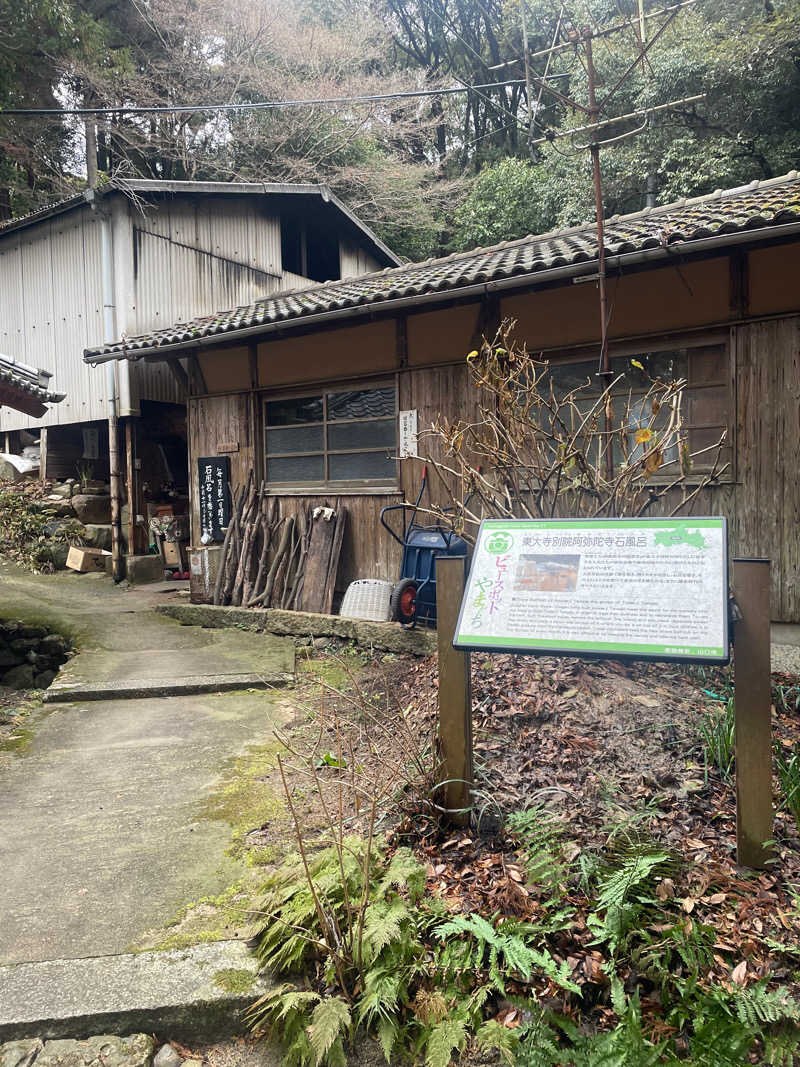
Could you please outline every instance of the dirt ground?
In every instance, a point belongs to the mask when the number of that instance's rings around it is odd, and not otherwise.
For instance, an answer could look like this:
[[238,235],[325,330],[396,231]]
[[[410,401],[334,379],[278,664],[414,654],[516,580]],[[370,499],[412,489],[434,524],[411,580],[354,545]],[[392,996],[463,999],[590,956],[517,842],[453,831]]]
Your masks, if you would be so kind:
[[[347,828],[362,833],[369,821],[366,803],[351,804],[355,780],[391,797],[376,822],[390,842],[409,843],[427,864],[430,891],[444,898],[453,911],[534,915],[536,893],[525,887],[521,861],[502,825],[506,815],[538,804],[549,808],[566,827],[566,859],[607,842],[611,828],[628,825],[666,846],[676,861],[676,871],[663,890],[687,914],[717,931],[716,978],[724,982],[744,959],[750,981],[766,975],[786,982],[788,976],[781,946],[792,952],[800,939],[796,892],[800,884],[800,839],[793,817],[779,806],[775,817],[775,863],[768,872],[747,871],[736,866],[735,782],[706,761],[700,728],[705,716],[720,716],[730,690],[731,671],[676,666],[474,655],[472,671],[476,804],[470,827],[456,831],[439,821],[423,774],[399,773],[398,766],[418,757],[425,768],[432,769],[437,677],[435,658],[420,660],[392,656],[353,670],[347,668],[322,694],[319,681],[307,687],[308,705],[289,730],[285,772],[301,825],[323,829],[329,813],[342,804]],[[773,733],[776,745],[792,751],[800,739],[800,677],[778,674],[773,676]],[[579,920],[560,950],[586,981],[593,975],[591,938]],[[571,899],[579,914],[586,901]]]

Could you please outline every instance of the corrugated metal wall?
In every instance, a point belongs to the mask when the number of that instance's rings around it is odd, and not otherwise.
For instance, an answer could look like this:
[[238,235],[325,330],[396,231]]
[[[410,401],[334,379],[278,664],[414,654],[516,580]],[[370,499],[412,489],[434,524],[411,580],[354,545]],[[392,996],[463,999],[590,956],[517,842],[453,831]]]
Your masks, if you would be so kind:
[[104,376],[82,362],[83,348],[102,342],[102,314],[99,222],[87,206],[12,233],[0,240],[0,351],[52,372],[51,388],[67,394],[64,401],[51,407],[44,418],[36,420],[7,408],[0,409],[0,430],[10,430],[32,426],[55,425],[105,418]]
[[366,249],[342,238],[340,244],[340,252],[341,274],[342,278],[346,278],[374,272],[381,269],[381,265]]
[[[314,282],[293,274],[281,273],[281,222],[268,196],[185,195],[135,203],[120,195],[103,200],[103,209],[111,211],[113,222],[114,295],[118,335],[135,336],[193,318],[245,305],[282,290],[304,288]],[[82,360],[84,348],[103,343],[103,318],[100,252],[100,218],[88,205],[0,237],[0,351],[53,372],[52,388],[68,395],[40,421],[4,408],[0,412],[0,431],[72,423],[107,418],[103,370],[88,367]],[[141,362],[130,365],[132,390],[131,411],[141,399],[184,403],[185,399],[165,365]],[[353,240],[340,240],[342,277],[380,269],[376,260]]]
[[[135,316],[127,331],[133,335],[253,302],[288,286],[281,274],[280,218],[266,213],[263,201],[237,196],[229,200],[205,196],[148,205],[144,216],[131,207],[133,226],[133,296]],[[136,364],[138,397],[153,400],[180,400],[173,377],[163,364]]]

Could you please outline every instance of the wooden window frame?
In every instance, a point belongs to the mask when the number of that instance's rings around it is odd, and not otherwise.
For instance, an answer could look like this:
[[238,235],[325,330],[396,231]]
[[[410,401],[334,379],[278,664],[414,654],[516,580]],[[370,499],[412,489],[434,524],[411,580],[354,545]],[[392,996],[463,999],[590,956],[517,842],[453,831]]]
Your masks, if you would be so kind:
[[[735,370],[735,340],[730,329],[701,333],[681,334],[653,339],[643,338],[633,341],[613,343],[609,346],[610,359],[627,357],[631,358],[652,353],[686,350],[689,360],[691,350],[718,346],[724,348],[726,370],[724,380],[698,385],[687,384],[686,392],[707,388],[726,387],[728,422],[727,446],[730,450],[730,461],[727,469],[716,484],[734,484],[737,480],[737,451],[736,444],[737,404]],[[591,348],[543,351],[541,358],[559,365],[585,363],[596,357],[596,347]],[[690,472],[687,479],[688,484],[701,481],[709,472],[710,468],[698,467],[696,471]],[[674,472],[666,471],[663,476],[656,475],[651,481],[656,486],[674,481]],[[717,424],[700,424],[687,427],[692,430],[715,429]]]
[[[323,384],[311,382],[308,386],[260,393],[260,422],[263,444],[260,450],[265,495],[270,496],[393,495],[401,492],[401,480],[398,437],[399,433],[399,376],[395,374],[374,379],[338,380]],[[271,402],[319,396],[323,401],[323,417],[321,421],[293,424],[293,428],[322,426],[322,449],[309,452],[279,453],[281,458],[287,458],[321,454],[327,472],[329,455],[354,455],[368,452],[379,454],[394,451],[395,474],[393,481],[357,479],[313,482],[268,482],[267,477],[267,438],[266,405]],[[381,418],[387,419],[393,416],[327,420],[327,394],[355,390],[376,390],[390,387],[394,390],[394,414],[395,442],[393,446],[344,449],[329,449],[327,432],[329,425],[342,425],[376,421]]]

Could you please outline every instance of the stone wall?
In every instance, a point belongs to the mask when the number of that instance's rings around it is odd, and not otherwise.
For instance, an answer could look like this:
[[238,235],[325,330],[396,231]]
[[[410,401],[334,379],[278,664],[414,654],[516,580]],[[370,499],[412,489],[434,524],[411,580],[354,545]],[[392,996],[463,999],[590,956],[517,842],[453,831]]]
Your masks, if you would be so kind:
[[43,626],[7,620],[0,620],[0,686],[16,689],[44,689],[50,686],[59,669],[69,656],[72,645],[69,639]]

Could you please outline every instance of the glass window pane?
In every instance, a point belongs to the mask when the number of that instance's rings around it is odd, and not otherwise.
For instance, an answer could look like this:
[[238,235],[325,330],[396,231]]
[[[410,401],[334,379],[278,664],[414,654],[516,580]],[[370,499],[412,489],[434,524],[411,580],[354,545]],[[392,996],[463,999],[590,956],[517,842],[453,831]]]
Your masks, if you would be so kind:
[[[635,356],[613,357],[610,362],[612,371],[615,377],[622,373],[625,378],[615,387],[615,391],[637,390],[647,390],[650,386],[651,380],[660,379],[665,382],[686,378],[688,366],[686,350],[643,353]],[[643,370],[633,365],[633,359],[642,364]]]
[[283,482],[292,483],[318,483],[324,481],[324,457],[320,455],[309,455],[293,457],[269,457],[267,461],[267,481],[271,483]]
[[265,405],[266,411],[266,422],[268,426],[280,426],[312,422],[321,422],[323,417],[323,405],[321,396],[313,396],[278,400],[269,402]]
[[323,428],[321,424],[308,426],[290,427],[278,429],[268,429],[266,435],[266,450],[269,455],[283,453],[320,452],[323,448]]
[[[577,363],[550,363],[549,372],[556,395],[563,395],[577,388],[586,387],[590,379],[594,385],[600,380],[596,378],[597,360]],[[543,379],[539,389],[544,389],[547,382]]]
[[396,479],[396,463],[394,459],[390,458],[383,452],[373,452],[371,453],[337,454],[329,454],[329,478],[333,481],[366,479],[375,481],[392,482]]
[[726,350],[724,345],[718,345],[689,350],[689,382],[692,385],[700,384],[725,383],[727,374],[727,365]]
[[394,418],[390,419],[351,423],[329,424],[328,429],[328,449],[333,450],[383,447],[394,449],[396,445],[396,424]]
[[684,399],[684,414],[687,422],[690,426],[717,425],[726,424],[728,416],[728,391],[726,386],[714,386],[693,390],[687,390]]
[[328,420],[335,420],[361,418],[374,418],[382,416],[395,416],[395,388],[391,387],[367,390],[356,390],[327,394]]

